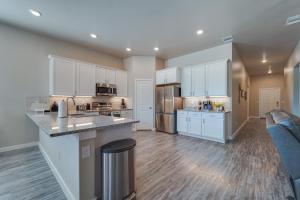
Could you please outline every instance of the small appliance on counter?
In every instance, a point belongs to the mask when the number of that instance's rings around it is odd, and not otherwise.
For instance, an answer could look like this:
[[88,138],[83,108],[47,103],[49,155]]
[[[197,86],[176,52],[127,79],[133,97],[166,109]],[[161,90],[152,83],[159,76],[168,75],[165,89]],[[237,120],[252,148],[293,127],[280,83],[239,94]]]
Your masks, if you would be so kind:
[[125,99],[122,99],[121,102],[121,109],[126,109],[127,107],[126,102],[125,104]]
[[55,100],[52,105],[50,110],[52,111],[50,112],[58,112],[58,106]]
[[63,100],[59,102],[58,105],[58,116],[59,118],[63,118],[67,117],[67,102]]

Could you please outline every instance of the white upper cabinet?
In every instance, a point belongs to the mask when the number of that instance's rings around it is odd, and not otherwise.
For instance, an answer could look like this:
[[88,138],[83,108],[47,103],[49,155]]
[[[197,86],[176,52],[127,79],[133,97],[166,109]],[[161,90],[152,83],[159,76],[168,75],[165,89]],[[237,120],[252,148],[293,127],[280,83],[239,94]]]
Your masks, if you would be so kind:
[[182,69],[181,78],[181,96],[186,97],[192,96],[192,82],[191,80],[192,72],[190,67],[186,67]]
[[174,68],[169,68],[157,71],[156,72],[156,85],[166,84],[179,83],[181,82],[181,78],[180,69],[176,67],[172,67]]
[[224,61],[219,61],[206,64],[198,65],[191,67],[185,67],[182,69],[181,84],[181,92],[183,97],[196,96],[228,96],[228,80],[227,65],[227,61],[223,60]]
[[49,57],[50,60],[49,65],[49,94],[51,95],[55,95],[74,96],[75,94],[76,71],[76,63],[74,60],[65,58],[50,56]]
[[95,75],[95,79],[96,83],[105,83],[106,81],[106,70],[105,68],[97,67],[96,66]]
[[220,62],[209,63],[206,68],[206,84],[207,96],[226,96],[228,95],[227,86],[228,88],[227,79],[227,61],[218,61]]
[[118,70],[116,72],[116,80],[117,92],[117,96],[120,97],[126,97],[128,96],[127,89],[127,81],[128,83],[127,77],[127,73],[126,71]]
[[191,83],[192,89],[192,96],[205,96],[206,94],[205,95],[206,90],[205,85],[206,85],[205,80],[205,65],[198,65],[200,66],[196,66],[192,67],[192,71],[191,75],[192,85]]
[[96,71],[95,75],[96,83],[103,83],[112,84],[116,84],[116,71],[114,70],[104,68],[100,67],[96,67]]
[[106,69],[106,82],[110,84],[116,84],[116,71],[114,70]]
[[95,96],[96,91],[95,90],[95,65],[79,62],[77,62],[77,81],[76,83],[77,87],[76,92],[76,96]]

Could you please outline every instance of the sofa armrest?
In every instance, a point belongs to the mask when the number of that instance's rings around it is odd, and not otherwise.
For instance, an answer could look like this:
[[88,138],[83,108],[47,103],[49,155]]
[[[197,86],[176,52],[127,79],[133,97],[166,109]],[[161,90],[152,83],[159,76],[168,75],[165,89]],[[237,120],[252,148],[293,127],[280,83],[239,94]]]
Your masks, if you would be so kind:
[[289,174],[293,180],[298,179],[300,178],[300,144],[296,139],[285,127],[278,125],[273,125],[268,128],[268,131],[272,139],[273,143],[274,143],[281,158]]

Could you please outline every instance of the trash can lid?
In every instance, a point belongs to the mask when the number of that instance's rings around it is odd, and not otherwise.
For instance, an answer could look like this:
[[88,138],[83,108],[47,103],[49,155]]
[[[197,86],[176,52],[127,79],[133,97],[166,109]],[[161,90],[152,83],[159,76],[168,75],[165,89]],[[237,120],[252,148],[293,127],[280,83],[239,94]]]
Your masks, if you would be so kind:
[[118,153],[126,151],[131,149],[135,147],[136,145],[136,141],[133,139],[121,139],[123,140],[118,140],[108,143],[104,145],[103,145],[101,149],[102,153]]

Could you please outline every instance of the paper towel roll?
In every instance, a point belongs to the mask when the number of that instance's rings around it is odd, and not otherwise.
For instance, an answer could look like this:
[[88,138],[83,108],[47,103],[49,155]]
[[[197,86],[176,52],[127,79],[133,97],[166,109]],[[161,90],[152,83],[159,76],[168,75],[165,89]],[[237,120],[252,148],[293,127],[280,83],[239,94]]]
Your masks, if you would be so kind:
[[58,105],[58,117],[61,118],[67,117],[67,103],[63,100],[59,102]]

